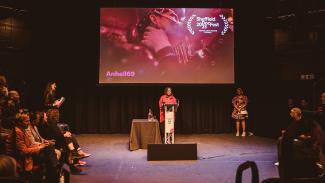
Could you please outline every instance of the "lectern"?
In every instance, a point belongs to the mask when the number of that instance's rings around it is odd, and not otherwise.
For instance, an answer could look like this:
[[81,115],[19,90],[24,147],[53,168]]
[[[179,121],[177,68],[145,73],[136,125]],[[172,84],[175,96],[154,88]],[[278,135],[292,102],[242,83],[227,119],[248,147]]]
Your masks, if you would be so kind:
[[176,104],[164,104],[165,120],[165,126],[164,139],[164,143],[167,144],[174,144],[174,128],[175,116],[177,109],[178,105]]

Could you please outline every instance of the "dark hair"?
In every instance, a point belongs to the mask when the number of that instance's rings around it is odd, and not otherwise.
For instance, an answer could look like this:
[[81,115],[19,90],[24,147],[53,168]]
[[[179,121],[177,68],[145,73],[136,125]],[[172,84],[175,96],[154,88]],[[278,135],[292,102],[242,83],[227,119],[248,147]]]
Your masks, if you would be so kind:
[[[165,87],[164,92],[164,94],[166,94],[168,89],[170,89],[172,92],[172,88],[170,87]],[[172,95],[172,94],[171,93],[171,95]]]
[[51,81],[47,83],[43,96],[45,99],[47,96],[47,95],[52,93],[53,91],[51,89],[51,85],[57,83],[53,81]]
[[17,176],[16,167],[16,163],[15,159],[9,156],[4,155],[0,155],[0,177],[15,177]]
[[238,89],[239,91],[240,89],[241,93],[244,93],[243,89],[239,87],[237,88],[236,89],[236,93]]
[[33,123],[36,124],[34,125],[40,124],[44,122],[45,122],[44,119],[44,113],[47,113],[44,111],[36,111],[35,114],[35,118]]
[[59,117],[60,119],[59,110],[57,109],[49,109],[46,114],[47,114],[48,120],[48,121],[53,122],[59,123]]
[[27,113],[17,113],[15,117],[16,117],[16,122],[19,124],[23,123],[25,119],[29,118],[29,114]]

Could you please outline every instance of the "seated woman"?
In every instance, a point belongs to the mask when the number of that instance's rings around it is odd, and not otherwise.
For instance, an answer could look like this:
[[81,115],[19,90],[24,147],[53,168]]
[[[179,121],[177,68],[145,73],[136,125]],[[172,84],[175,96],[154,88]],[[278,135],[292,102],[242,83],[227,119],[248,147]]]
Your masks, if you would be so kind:
[[[44,158],[42,162],[42,157],[48,157],[48,154],[44,151],[49,144],[41,143],[43,144],[32,144],[26,131],[30,123],[29,115],[25,114],[21,114],[19,112],[16,116],[16,126],[12,136],[14,141],[15,141],[16,147],[16,152],[14,152],[14,154],[17,159],[20,163],[21,167],[22,165],[23,172],[32,172],[36,163],[34,163],[35,160],[39,162],[41,163],[39,164],[46,164],[48,168],[51,167],[50,163],[52,162],[47,161],[46,162]],[[58,177],[49,176],[51,175],[55,175],[54,170],[52,169],[48,169],[49,175],[48,179],[55,181]]]
[[55,110],[49,110],[47,116],[47,113],[43,112],[37,112],[35,122],[38,128],[40,134],[44,139],[51,140],[55,140],[55,147],[58,149],[62,149],[62,150],[67,152],[69,154],[65,154],[65,158],[67,163],[69,164],[71,169],[76,170],[75,173],[79,173],[82,171],[73,166],[74,165],[84,165],[87,163],[83,161],[80,161],[80,159],[89,157],[90,155],[91,154],[84,153],[81,149],[77,141],[73,135],[69,132],[66,132],[63,134],[57,125],[58,119],[58,112],[57,114]]

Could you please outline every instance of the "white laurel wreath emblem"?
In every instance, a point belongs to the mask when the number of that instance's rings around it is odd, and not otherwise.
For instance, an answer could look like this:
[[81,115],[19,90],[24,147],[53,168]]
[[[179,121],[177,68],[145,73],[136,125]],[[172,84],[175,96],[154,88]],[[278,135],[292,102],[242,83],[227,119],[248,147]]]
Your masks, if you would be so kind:
[[193,19],[197,16],[194,14],[188,19],[187,23],[187,27],[189,31],[193,36],[195,33],[192,28],[191,26]]
[[224,24],[224,28],[221,33],[221,35],[225,35],[228,30],[229,25],[228,22],[223,14],[220,14],[219,17],[223,20]]

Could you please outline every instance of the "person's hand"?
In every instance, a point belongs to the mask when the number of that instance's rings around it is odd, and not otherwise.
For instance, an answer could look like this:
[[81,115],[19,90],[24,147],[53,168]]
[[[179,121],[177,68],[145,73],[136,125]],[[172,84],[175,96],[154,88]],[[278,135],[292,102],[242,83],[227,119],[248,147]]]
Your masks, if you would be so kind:
[[307,139],[311,138],[311,136],[305,135],[303,134],[298,137],[301,139]]
[[49,143],[55,145],[55,140],[51,139],[52,140],[47,140]]
[[54,106],[58,107],[60,103],[60,100],[56,100],[53,105]]
[[40,147],[38,148],[43,149],[48,146],[49,145],[47,145],[43,143],[38,146]]
[[143,40],[140,42],[144,45],[149,48],[154,50],[156,54],[159,50],[160,50],[171,45],[168,39],[166,32],[162,29],[158,29],[151,26],[148,26],[145,30],[143,37]]
[[71,137],[71,133],[69,132],[65,132],[64,137]]

